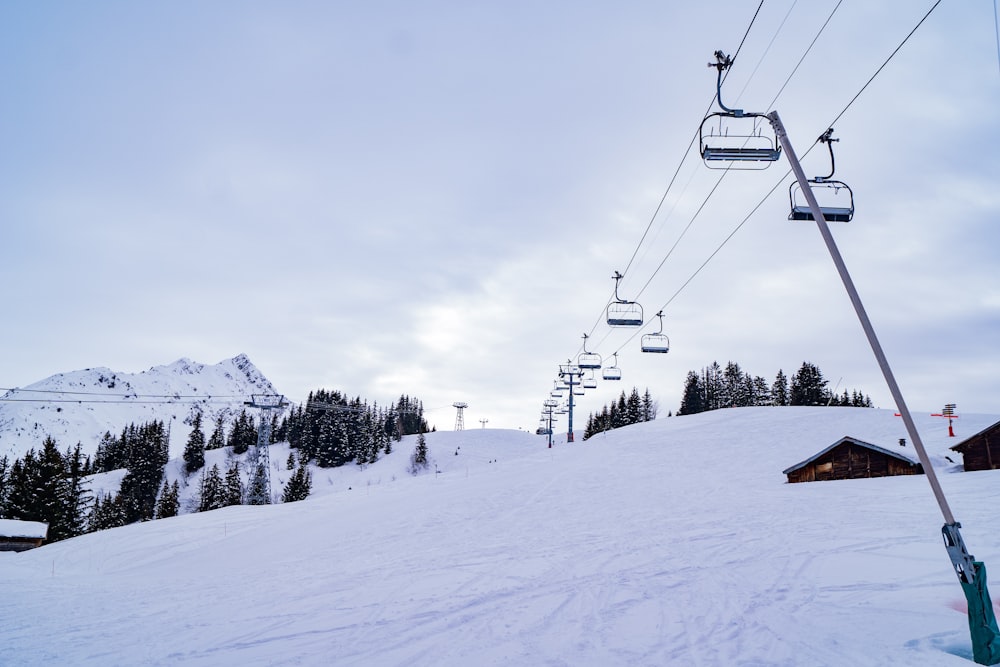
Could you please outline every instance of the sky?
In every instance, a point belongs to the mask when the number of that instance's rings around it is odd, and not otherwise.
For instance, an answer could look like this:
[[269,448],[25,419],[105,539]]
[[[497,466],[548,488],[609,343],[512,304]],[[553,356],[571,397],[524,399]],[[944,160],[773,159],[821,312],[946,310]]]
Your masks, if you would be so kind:
[[[183,357],[210,364],[243,353],[293,402],[322,386],[383,403],[405,394],[423,399],[430,423],[443,430],[455,427],[454,401],[467,401],[466,427],[534,428],[560,364],[576,357],[587,332],[590,351],[617,356],[623,382],[605,383],[579,401],[577,423],[632,386],[650,390],[663,414],[678,409],[686,372],[731,360],[769,381],[810,361],[838,391],[860,389],[883,408],[893,403],[814,223],[788,222],[787,160],[762,171],[709,171],[690,145],[715,93],[714,50],[738,55],[722,91],[726,105],[780,113],[809,176],[829,171],[822,151],[804,154],[835,119],[837,175],[855,191],[855,220],[832,229],[910,407],[926,413],[956,402],[959,412],[996,413],[1000,391],[1000,290],[998,161],[1000,72],[992,2],[942,2],[868,87],[867,82],[933,5],[932,1],[717,3],[423,2],[8,3],[0,8],[0,278],[4,283],[0,387],[23,386],[58,373],[98,365],[133,373]],[[634,331],[611,330],[602,322],[616,271],[624,272],[619,294],[643,304],[650,333],[662,308],[670,354],[642,354]]]

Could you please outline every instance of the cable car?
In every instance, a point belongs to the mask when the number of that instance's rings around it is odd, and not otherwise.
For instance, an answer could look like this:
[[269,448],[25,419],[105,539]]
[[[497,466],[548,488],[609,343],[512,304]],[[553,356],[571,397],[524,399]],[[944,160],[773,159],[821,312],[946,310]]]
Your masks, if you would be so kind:
[[[854,212],[853,193],[848,185],[838,180],[833,180],[835,165],[832,143],[840,140],[832,138],[833,128],[829,128],[817,141],[827,144],[830,157],[830,173],[826,176],[819,176],[809,180],[809,186],[819,206],[820,211],[827,222],[851,222]],[[797,180],[792,182],[789,189],[791,209],[788,220],[803,221],[815,221],[815,216]]]
[[602,379],[609,381],[620,381],[622,377],[621,369],[617,367],[617,353],[614,353],[615,362],[612,366],[603,368],[602,375]]
[[599,354],[587,352],[586,347],[586,341],[588,336],[586,333],[582,335],[584,340],[583,347],[583,351],[578,357],[578,362],[577,364],[580,369],[600,369],[602,365],[602,359]]
[[598,385],[597,381],[592,370],[589,377],[583,378],[582,385],[584,389],[596,389]]
[[669,339],[662,331],[663,327],[662,322],[663,314],[661,310],[657,315],[660,320],[660,331],[656,333],[646,334],[641,337],[641,351],[648,353],[669,353]]
[[618,284],[623,275],[616,271],[613,277],[615,281],[615,294],[614,301],[607,306],[607,322],[610,327],[636,327],[643,325],[643,311],[641,305],[635,302],[625,300],[620,298],[618,294]]
[[729,69],[734,61],[720,51],[715,51],[716,62],[707,65],[718,69],[716,100],[722,111],[714,112],[705,117],[699,129],[700,153],[707,166],[716,169],[763,169],[780,159],[781,149],[764,114],[729,108],[721,101],[721,88],[724,71]]

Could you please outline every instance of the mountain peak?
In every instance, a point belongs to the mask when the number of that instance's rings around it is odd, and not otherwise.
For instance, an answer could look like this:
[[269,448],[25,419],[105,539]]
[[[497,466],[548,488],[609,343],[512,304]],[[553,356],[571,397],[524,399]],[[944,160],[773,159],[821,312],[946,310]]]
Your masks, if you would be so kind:
[[195,414],[201,412],[204,424],[210,424],[221,417],[227,425],[244,407],[244,401],[254,394],[278,392],[246,355],[242,353],[213,365],[206,365],[183,357],[167,365],[152,367],[140,373],[122,373],[103,367],[60,373],[4,395],[9,400],[0,404],[0,456],[19,457],[32,448],[38,449],[46,436],[52,436],[62,449],[80,442],[85,453],[94,453],[100,438],[105,432],[117,433],[132,423],[138,424],[159,420],[171,423],[171,452],[183,450]]

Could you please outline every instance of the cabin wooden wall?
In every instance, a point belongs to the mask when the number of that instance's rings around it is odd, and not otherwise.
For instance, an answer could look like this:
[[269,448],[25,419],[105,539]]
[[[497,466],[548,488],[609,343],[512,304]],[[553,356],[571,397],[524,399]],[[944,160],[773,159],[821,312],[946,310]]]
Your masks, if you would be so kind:
[[44,540],[43,538],[15,537],[0,537],[0,552],[9,551],[19,552],[34,548],[41,546]]
[[920,464],[911,464],[870,449],[851,443],[844,443],[799,469],[787,474],[789,483],[833,480],[838,479],[849,479],[918,474],[923,474]]
[[965,471],[986,470],[1000,468],[1000,423],[963,443],[960,450],[963,456]]

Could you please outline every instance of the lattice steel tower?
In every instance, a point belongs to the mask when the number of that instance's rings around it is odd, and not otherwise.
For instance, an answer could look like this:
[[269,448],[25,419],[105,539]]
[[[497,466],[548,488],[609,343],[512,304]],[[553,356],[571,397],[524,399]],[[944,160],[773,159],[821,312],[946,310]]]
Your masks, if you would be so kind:
[[252,395],[251,401],[244,402],[247,406],[261,409],[256,450],[248,458],[252,467],[250,471],[249,484],[247,491],[247,504],[255,505],[270,504],[271,500],[269,449],[271,433],[272,411],[281,409],[287,405],[283,395]]
[[455,431],[460,431],[464,430],[464,409],[468,407],[468,404],[464,402],[456,402],[452,404],[457,410],[455,426]]

